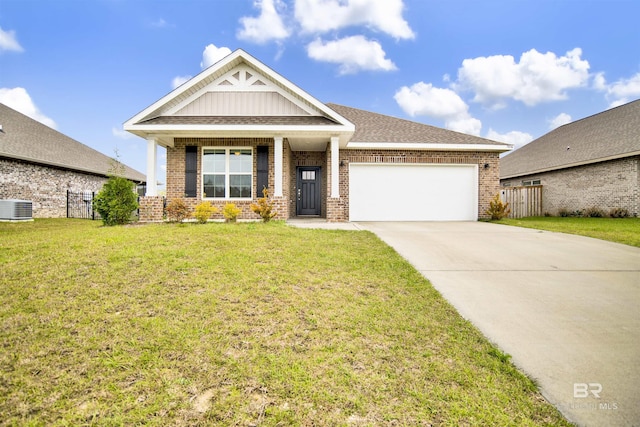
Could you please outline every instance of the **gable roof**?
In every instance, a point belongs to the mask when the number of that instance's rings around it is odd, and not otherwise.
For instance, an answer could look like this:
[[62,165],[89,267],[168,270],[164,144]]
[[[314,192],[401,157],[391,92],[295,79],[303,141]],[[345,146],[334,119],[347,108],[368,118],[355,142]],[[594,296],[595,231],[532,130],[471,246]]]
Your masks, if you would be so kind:
[[411,121],[355,108],[329,103],[328,106],[355,124],[355,132],[346,148],[412,149],[470,151],[491,151],[504,152],[509,150],[513,147],[508,144]]
[[577,166],[631,156],[640,155],[640,100],[631,102],[559,127],[502,158],[500,162],[501,178],[509,178]]
[[352,123],[244,51],[238,49],[166,95],[125,122],[124,129],[144,138],[153,137],[163,146],[173,146],[173,137],[205,137],[209,136],[228,137],[253,135],[262,137],[285,136],[295,145],[297,138],[327,138],[332,135],[339,136],[341,145],[345,145],[355,129]]
[[[0,103],[0,124],[2,128],[0,135],[0,157],[13,159],[87,173],[104,176],[108,176],[112,166],[111,158],[53,129],[5,105]],[[125,165],[124,177],[136,182],[142,182],[147,181],[145,175]]]

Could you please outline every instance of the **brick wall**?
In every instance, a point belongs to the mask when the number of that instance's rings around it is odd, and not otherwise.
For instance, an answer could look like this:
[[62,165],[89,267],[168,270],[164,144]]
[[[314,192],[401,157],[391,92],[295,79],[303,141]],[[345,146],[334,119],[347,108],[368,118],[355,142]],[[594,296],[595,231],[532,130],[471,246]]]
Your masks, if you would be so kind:
[[[296,216],[297,166],[317,166],[321,168],[322,184],[322,215],[329,221],[349,221],[349,162],[436,164],[477,164],[479,189],[478,194],[478,214],[481,219],[486,217],[485,210],[488,209],[490,200],[499,192],[499,156],[495,153],[471,152],[449,152],[373,150],[340,150],[339,160],[344,165],[339,167],[340,185],[339,183],[340,199],[330,198],[331,180],[330,172],[331,164],[330,144],[324,152],[292,152],[288,142],[285,138],[283,145],[283,198],[273,198],[278,214],[277,219],[284,219]],[[184,197],[185,146],[189,145],[213,147],[242,146],[255,148],[259,145],[269,145],[269,191],[273,196],[274,184],[274,143],[272,138],[176,138],[174,147],[167,148],[167,201],[177,197]],[[250,211],[249,205],[253,201],[235,201],[236,205],[242,208],[242,219],[258,219],[257,215]],[[192,209],[201,201],[201,172],[197,178],[197,197],[184,199]],[[254,157],[254,193],[257,183],[257,163]],[[213,204],[221,209],[226,201],[214,201]],[[201,171],[201,148],[198,153],[198,171]],[[253,202],[260,196],[254,194]],[[221,212],[215,218],[222,218]]]
[[107,180],[107,178],[99,176],[77,172],[24,162],[6,159],[0,159],[0,199],[16,199],[31,200],[33,204],[33,216],[37,218],[57,218],[66,217],[67,191],[78,192],[98,192]]
[[164,201],[163,197],[159,196],[146,196],[140,197],[139,204],[139,222],[159,222],[163,221]]
[[537,174],[502,180],[501,183],[513,186],[521,185],[522,181],[535,180],[540,180],[543,187],[542,203],[544,212],[557,215],[560,209],[566,209],[570,211],[583,210],[596,207],[607,213],[614,208],[626,208],[630,214],[636,216],[640,215],[640,155],[623,159],[614,160]]

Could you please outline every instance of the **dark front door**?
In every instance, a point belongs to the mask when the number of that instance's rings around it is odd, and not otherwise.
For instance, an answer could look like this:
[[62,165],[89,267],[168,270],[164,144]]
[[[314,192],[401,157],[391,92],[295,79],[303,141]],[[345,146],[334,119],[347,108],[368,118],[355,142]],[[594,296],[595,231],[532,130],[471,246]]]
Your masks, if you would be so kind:
[[297,208],[296,212],[298,216],[313,215],[317,216],[321,215],[321,192],[320,167],[298,167],[297,172]]

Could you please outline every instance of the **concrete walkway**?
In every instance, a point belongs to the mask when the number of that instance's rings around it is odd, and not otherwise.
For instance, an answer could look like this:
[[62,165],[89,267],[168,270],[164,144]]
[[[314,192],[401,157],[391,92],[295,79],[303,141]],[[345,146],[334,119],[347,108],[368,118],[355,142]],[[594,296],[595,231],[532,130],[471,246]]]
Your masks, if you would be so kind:
[[538,383],[545,398],[554,405],[572,422],[586,426],[609,426],[640,425],[640,249],[584,237],[478,222],[450,223],[358,223],[356,227],[372,231],[412,263],[457,310],[474,324],[493,342],[512,357],[513,362]]

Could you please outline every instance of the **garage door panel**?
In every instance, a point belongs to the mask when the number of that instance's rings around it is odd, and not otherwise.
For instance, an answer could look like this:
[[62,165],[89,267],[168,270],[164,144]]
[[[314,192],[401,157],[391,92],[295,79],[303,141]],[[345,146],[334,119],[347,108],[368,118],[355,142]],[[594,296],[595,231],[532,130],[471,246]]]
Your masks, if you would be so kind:
[[432,221],[477,220],[477,165],[410,165],[364,164],[351,163],[349,178],[350,190],[350,221]]

